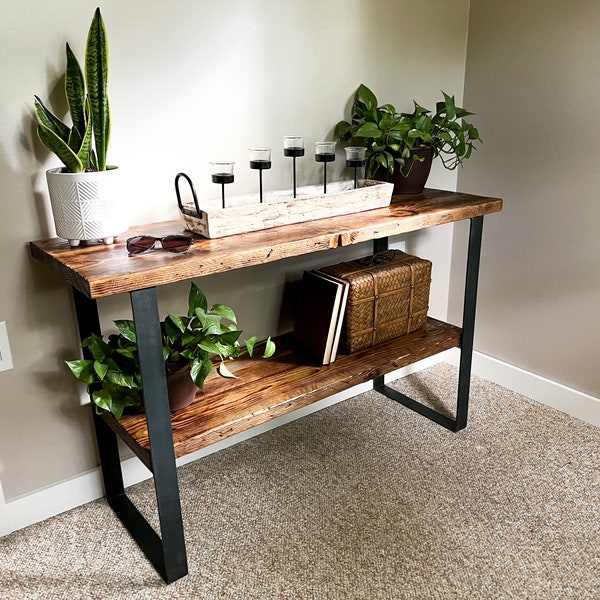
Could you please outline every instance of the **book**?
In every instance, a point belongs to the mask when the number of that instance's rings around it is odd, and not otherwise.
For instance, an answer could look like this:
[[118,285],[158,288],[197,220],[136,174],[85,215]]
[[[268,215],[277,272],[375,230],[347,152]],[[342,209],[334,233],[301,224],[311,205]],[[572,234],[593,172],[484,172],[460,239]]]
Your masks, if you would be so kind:
[[342,287],[342,295],[337,315],[333,315],[336,319],[335,333],[332,348],[331,350],[330,363],[334,362],[336,358],[342,331],[342,330],[349,293],[349,289],[350,285],[349,281],[321,271],[315,271],[319,276],[330,279]]
[[348,292],[348,283],[341,279],[313,270],[304,272],[300,288],[298,310],[294,329],[293,338],[298,350],[315,360],[320,364],[327,365],[335,360],[340,336],[343,317],[342,304],[345,309]]

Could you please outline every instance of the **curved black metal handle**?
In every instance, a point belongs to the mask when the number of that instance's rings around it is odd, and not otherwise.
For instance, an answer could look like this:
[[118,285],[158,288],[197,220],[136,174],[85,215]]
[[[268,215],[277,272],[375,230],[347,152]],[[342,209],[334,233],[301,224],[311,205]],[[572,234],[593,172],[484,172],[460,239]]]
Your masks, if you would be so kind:
[[[199,218],[202,218],[202,212],[199,207],[197,196],[196,192],[191,179],[187,174],[181,172],[176,175],[175,180],[175,186],[178,205],[179,208],[182,213]],[[184,177],[187,181],[190,187],[193,197],[196,212],[194,215],[193,211],[184,208],[181,199],[180,191],[179,186],[179,178]]]

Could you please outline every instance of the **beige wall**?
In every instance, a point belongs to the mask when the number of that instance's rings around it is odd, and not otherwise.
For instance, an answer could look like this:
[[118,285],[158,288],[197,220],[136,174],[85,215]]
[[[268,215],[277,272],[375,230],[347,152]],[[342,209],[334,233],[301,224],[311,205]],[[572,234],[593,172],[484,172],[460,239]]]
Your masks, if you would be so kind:
[[[303,134],[309,143],[328,137],[359,83],[365,82],[384,100],[407,110],[413,97],[431,106],[442,89],[462,97],[469,0],[333,0],[323,1],[253,0],[162,2],[103,0],[101,6],[109,34],[114,127],[109,159],[123,170],[123,199],[130,206],[133,224],[176,218],[173,177],[181,169],[192,176],[201,197],[217,195],[208,175],[207,161],[228,156],[239,163],[232,193],[245,193],[256,189],[255,174],[245,168],[248,145],[264,144],[274,148],[273,169],[265,177],[266,187],[289,187],[289,165],[277,151],[285,134]],[[68,40],[80,56],[96,1],[0,2],[1,73],[0,84],[0,200],[2,207],[0,246],[0,320],[7,321],[15,369],[0,373],[0,482],[7,500],[82,473],[98,464],[87,406],[82,408],[76,388],[62,362],[77,355],[78,343],[68,287],[28,257],[26,241],[51,236],[53,231],[43,171],[58,164],[35,140],[31,106],[33,94],[59,98],[58,78],[63,68],[64,43]],[[302,262],[289,262],[211,278],[201,284],[211,299],[235,306],[245,331],[265,335],[286,324],[278,321],[284,282],[301,272]],[[437,272],[432,303],[436,314],[445,316],[451,228],[412,238],[410,246],[435,260]],[[188,283],[160,290],[161,305],[175,312],[185,301]],[[129,314],[127,298],[100,302],[105,322]],[[453,190],[457,175],[434,168],[431,185]],[[300,163],[299,182],[313,182],[320,175],[316,165],[308,158]],[[327,263],[338,255],[314,258]],[[491,147],[494,132],[485,132]]]
[[[600,80],[597,73],[600,53],[600,4],[595,0],[571,2],[477,0],[471,3],[465,90],[465,102],[477,112],[484,145],[459,177],[459,188],[464,191],[502,196],[505,200],[505,210],[485,223],[480,296],[476,337],[476,350],[591,395],[600,398],[600,378],[598,340],[600,336],[600,256],[598,229],[600,222]],[[452,315],[456,318],[460,293],[453,288],[450,303]],[[460,236],[455,236],[457,262],[459,254]]]

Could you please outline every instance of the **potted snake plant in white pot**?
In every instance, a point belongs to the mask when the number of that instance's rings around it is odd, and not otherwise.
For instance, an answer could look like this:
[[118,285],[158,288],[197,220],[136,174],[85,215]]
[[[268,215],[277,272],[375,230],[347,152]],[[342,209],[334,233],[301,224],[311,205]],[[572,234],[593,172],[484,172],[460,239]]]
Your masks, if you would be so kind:
[[107,164],[107,150],[110,138],[111,118],[107,85],[108,81],[108,49],[106,32],[100,9],[97,8],[89,29],[85,55],[85,78],[79,63],[67,42],[66,47],[65,95],[72,122],[71,127],[51,112],[36,95],[34,103],[38,135],[42,143],[60,159],[64,166],[47,170],[47,180],[57,235],[68,240],[71,246],[77,246],[83,240],[102,240],[106,243],[112,243],[114,237],[128,229],[127,217],[118,190],[118,168]]

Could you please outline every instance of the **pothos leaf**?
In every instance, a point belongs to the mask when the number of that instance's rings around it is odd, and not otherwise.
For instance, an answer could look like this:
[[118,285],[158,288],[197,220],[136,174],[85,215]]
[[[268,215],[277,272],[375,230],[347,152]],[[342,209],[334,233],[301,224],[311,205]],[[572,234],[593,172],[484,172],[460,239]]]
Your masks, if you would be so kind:
[[188,298],[188,316],[193,316],[197,308],[200,308],[204,311],[206,311],[208,307],[208,303],[206,297],[196,284],[192,282]]
[[237,324],[237,319],[234,311],[229,307],[225,305],[221,304],[216,304],[211,307],[210,312],[230,321]]
[[274,354],[276,350],[276,346],[275,344],[269,336],[266,341],[266,345],[265,350],[263,354],[263,358],[270,358]]
[[226,366],[224,362],[221,362],[217,370],[220,376],[224,377],[225,378],[237,378]]

